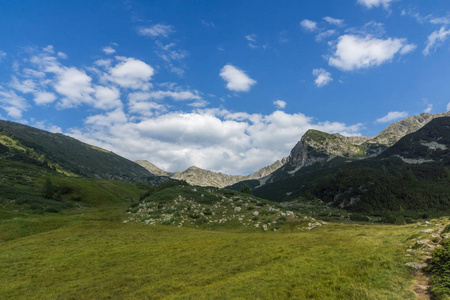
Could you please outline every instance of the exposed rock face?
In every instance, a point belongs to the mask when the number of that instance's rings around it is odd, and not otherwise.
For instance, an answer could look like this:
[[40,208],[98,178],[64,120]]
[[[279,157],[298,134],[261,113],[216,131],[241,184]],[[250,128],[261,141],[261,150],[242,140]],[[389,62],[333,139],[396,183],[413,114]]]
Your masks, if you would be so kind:
[[289,163],[297,168],[310,165],[329,158],[333,156],[338,156],[352,158],[361,158],[378,155],[405,136],[420,129],[434,119],[441,117],[450,116],[450,112],[435,114],[424,113],[420,115],[409,117],[392,124],[375,137],[362,137],[360,136],[346,137],[339,134],[329,134],[315,130],[308,130],[297,144],[291,151],[289,158]]
[[161,176],[168,176],[174,179],[187,181],[190,185],[207,186],[212,186],[222,188],[236,183],[245,180],[258,179],[270,174],[281,167],[287,162],[287,158],[285,158],[280,161],[279,160],[272,164],[261,169],[250,175],[228,175],[218,172],[209,171],[193,166],[181,172],[171,173],[162,170],[147,161],[135,161],[137,163],[145,168],[152,173]]
[[171,173],[163,170],[159,168],[153,164],[146,160],[139,160],[135,162],[146,169],[151,173],[160,176],[165,176],[170,177],[174,175],[174,173]]
[[[365,147],[349,142],[347,138],[339,134],[330,134],[315,130],[308,130],[297,144],[292,150],[288,159],[290,164],[296,167],[300,167],[307,166],[319,161],[327,159],[331,156],[339,156],[352,158],[363,157],[365,156]],[[355,137],[353,140],[360,142],[364,140],[364,138],[356,139]]]

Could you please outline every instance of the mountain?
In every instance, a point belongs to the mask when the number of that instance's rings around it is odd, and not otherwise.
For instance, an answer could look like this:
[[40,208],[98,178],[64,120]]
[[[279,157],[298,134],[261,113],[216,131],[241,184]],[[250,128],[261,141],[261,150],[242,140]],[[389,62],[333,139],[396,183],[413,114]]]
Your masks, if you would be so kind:
[[121,181],[126,182],[136,181],[152,184],[157,184],[168,179],[160,176],[155,176],[144,168],[135,163],[109,151],[81,142],[71,137],[56,133],[56,134],[41,130],[28,126],[12,122],[0,120],[0,156],[7,159],[18,160],[43,165],[53,169],[59,172],[74,176],[75,175],[91,178]]
[[165,176],[170,177],[174,175],[174,173],[171,173],[163,170],[159,168],[153,164],[146,160],[139,160],[134,162],[136,163],[143,167],[153,174],[160,176]]
[[246,180],[258,179],[266,176],[272,173],[281,167],[286,163],[287,159],[282,159],[281,161],[277,161],[274,163],[259,170],[252,174],[246,175],[227,175],[220,172],[215,172],[206,170],[193,166],[181,172],[172,173],[164,171],[149,162],[144,160],[136,161],[137,163],[145,168],[153,174],[164,176],[168,176],[173,179],[184,180],[192,185],[201,186],[210,186],[222,188]]
[[395,144],[380,155],[380,158],[386,158],[394,156],[398,157],[407,163],[414,163],[418,164],[427,162],[431,162],[448,164],[450,157],[450,117],[443,117],[432,120],[425,126],[417,131],[406,136],[401,139]]
[[307,131],[291,151],[288,161],[292,166],[299,167],[308,166],[322,160],[327,159],[332,156],[338,156],[352,158],[360,158],[364,157],[366,148],[364,146],[353,144],[343,136],[338,134],[330,134],[313,129]]
[[[279,168],[273,173],[261,178],[255,178],[247,179],[247,183],[253,188],[255,188],[292,176],[302,168],[320,163],[322,169],[330,166],[328,162],[333,161],[331,165],[351,162],[355,160],[359,160],[378,155],[398,141],[406,135],[414,132],[421,128],[433,120],[441,117],[450,116],[450,112],[446,112],[435,115],[424,113],[420,115],[409,117],[394,123],[389,126],[376,136],[372,137],[356,136],[346,137],[338,133],[330,134],[316,130],[308,130],[294,147],[291,151],[286,164]],[[239,189],[243,181],[229,187],[232,189]]]
[[[353,160],[338,156],[303,167],[290,175],[254,188],[253,192],[256,196],[275,201],[298,201],[317,198],[332,206],[344,208],[353,212],[373,215],[388,216],[393,213],[406,218],[417,218],[423,215],[441,215],[450,212],[450,117],[442,117],[433,119],[417,131],[406,135],[393,145],[377,156],[363,159]],[[277,176],[278,170],[270,176]],[[288,164],[282,168],[288,168]]]

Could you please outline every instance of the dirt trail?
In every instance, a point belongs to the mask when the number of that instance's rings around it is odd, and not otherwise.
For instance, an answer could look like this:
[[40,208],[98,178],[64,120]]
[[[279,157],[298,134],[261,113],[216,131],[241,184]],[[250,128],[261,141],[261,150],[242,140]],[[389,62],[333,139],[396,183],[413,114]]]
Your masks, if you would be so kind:
[[[431,259],[434,248],[424,250],[425,254],[423,258],[426,266],[419,269],[415,269],[413,272],[413,276],[416,278],[411,288],[416,295],[416,300],[431,300],[436,299],[431,296],[430,292],[431,286],[431,277],[424,270],[429,264],[430,259]],[[445,227],[441,226],[436,233],[439,237]]]

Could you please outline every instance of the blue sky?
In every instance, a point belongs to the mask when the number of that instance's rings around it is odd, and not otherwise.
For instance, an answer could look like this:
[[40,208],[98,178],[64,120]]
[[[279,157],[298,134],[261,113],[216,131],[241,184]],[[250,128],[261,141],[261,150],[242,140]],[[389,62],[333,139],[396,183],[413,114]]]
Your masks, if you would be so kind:
[[391,123],[405,117],[425,112],[438,113],[450,110],[450,2],[446,0],[381,0],[229,1],[0,1],[0,117],[55,132],[60,132],[92,144],[106,148],[132,160],[145,159],[168,171],[180,171],[192,165],[229,174],[245,174],[256,170],[288,155],[290,150],[309,128],[352,135],[374,136]]

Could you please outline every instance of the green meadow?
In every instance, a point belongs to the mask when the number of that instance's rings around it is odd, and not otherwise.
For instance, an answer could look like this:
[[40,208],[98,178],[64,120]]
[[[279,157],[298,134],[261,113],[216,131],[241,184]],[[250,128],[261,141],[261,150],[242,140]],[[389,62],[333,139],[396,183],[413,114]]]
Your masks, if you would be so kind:
[[[30,166],[15,164],[2,166],[11,170],[3,178],[14,177],[16,195],[3,193],[1,199],[0,242],[0,299],[285,299],[416,299],[411,287],[415,278],[404,263],[420,259],[422,253],[416,250],[408,252],[424,225],[420,223],[399,226],[352,222],[335,220],[309,230],[285,225],[275,231],[243,226],[232,222],[227,226],[209,228],[181,227],[170,225],[147,225],[141,222],[123,222],[129,219],[129,211],[150,187],[143,185],[65,177],[54,173],[36,173],[41,169],[24,170]],[[44,207],[48,205],[40,196],[17,204],[17,199],[32,195],[39,195],[45,185],[45,175],[52,181],[55,201],[61,204],[57,211],[36,208],[37,203]],[[169,187],[166,196],[180,188]],[[25,180],[31,174],[38,174],[34,180]],[[6,191],[8,186],[4,183],[0,188]]]

